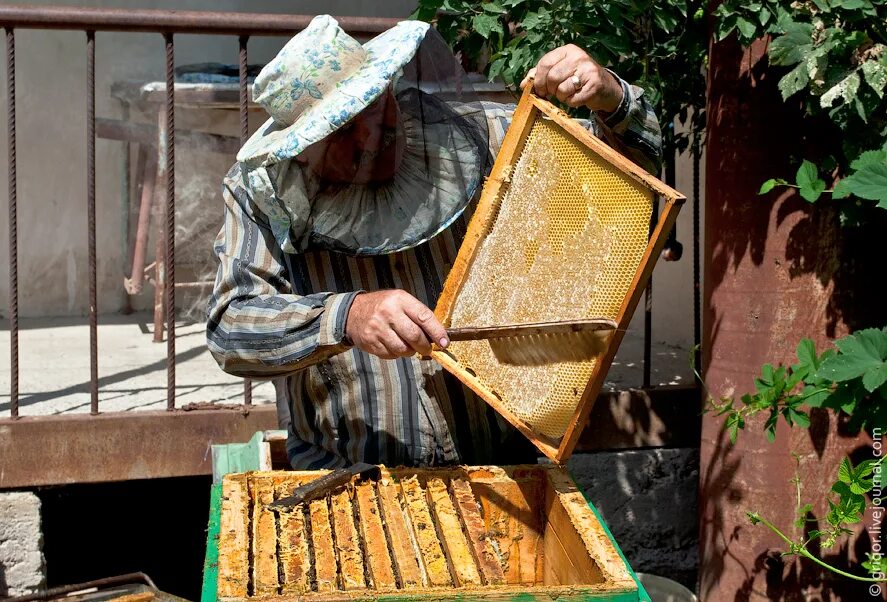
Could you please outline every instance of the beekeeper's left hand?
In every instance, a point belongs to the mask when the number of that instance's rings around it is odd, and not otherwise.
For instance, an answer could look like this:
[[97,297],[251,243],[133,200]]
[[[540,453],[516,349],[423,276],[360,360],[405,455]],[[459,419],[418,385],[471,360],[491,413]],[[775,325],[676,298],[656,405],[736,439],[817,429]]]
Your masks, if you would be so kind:
[[571,107],[586,106],[594,111],[612,112],[619,106],[623,95],[622,85],[614,75],[599,64],[577,45],[569,44],[553,50],[544,55],[535,67],[531,69],[521,83],[523,89],[532,78],[535,91],[541,97],[554,97]]

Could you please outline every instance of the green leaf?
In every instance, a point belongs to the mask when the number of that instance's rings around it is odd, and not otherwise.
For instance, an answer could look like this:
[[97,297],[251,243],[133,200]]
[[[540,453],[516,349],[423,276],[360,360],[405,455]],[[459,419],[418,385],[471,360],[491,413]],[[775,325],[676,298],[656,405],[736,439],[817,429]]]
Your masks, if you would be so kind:
[[[876,372],[862,384],[871,392],[883,383],[879,378],[887,357],[887,332],[875,329],[867,329],[845,337],[835,342],[840,353],[825,360],[818,371],[819,376],[839,383],[860,377],[870,371]],[[879,384],[870,388],[875,383]]]
[[[842,461],[839,467],[838,475],[838,479],[840,483],[850,484],[852,480],[853,473],[853,469],[849,459],[845,457]],[[836,492],[840,495],[840,491],[836,491]]]
[[878,61],[870,60],[863,63],[861,67],[865,80],[880,98],[884,97],[885,86],[887,86],[887,65]]
[[887,150],[880,149],[862,152],[850,165],[851,168],[855,170],[860,170],[870,165],[887,163]]
[[483,3],[483,10],[490,13],[495,14],[502,14],[508,12],[498,0],[491,0],[491,1]]
[[768,193],[775,187],[777,183],[776,179],[769,179],[762,184],[758,193],[759,195],[763,195]]
[[887,210],[887,163],[869,163],[864,166],[842,180],[843,184],[842,188],[852,194],[864,199],[877,201],[879,207]]
[[820,97],[820,106],[825,109],[831,108],[835,100],[842,98],[845,103],[850,103],[855,98],[859,88],[860,80],[858,73],[854,70],[832,87]]
[[757,25],[753,22],[739,15],[736,22],[736,26],[742,36],[746,40],[753,40],[759,37],[757,30]]
[[491,32],[495,26],[499,25],[499,21],[497,16],[488,14],[477,14],[472,21],[472,26],[474,30],[485,39],[489,38]]
[[804,160],[798,170],[796,176],[796,182],[800,190],[800,195],[809,202],[815,202],[826,188],[825,182],[818,177],[818,169],[815,164],[807,160]]
[[791,71],[780,79],[778,86],[782,95],[783,101],[805,88],[809,82],[808,62],[802,61]]
[[836,7],[842,8],[846,10],[854,10],[865,7],[868,4],[863,0],[833,0],[833,5]]
[[529,30],[537,28],[544,22],[542,21],[547,21],[544,16],[537,12],[530,12],[526,14],[521,22],[521,25],[524,30]]
[[812,49],[813,25],[805,23],[798,23],[790,21],[784,24],[785,34],[774,39],[771,43],[769,51],[769,58],[771,63],[777,65],[793,65],[803,60]]
[[863,385],[869,392],[873,392],[886,382],[887,382],[887,363],[882,363],[881,365],[866,371],[862,378]]

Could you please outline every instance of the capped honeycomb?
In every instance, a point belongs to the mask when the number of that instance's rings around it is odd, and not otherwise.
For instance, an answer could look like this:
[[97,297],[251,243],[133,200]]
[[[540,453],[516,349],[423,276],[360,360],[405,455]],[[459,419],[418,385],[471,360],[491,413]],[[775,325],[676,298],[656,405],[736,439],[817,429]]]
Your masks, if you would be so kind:
[[[654,191],[588,148],[551,119],[538,114],[513,165],[477,248],[473,261],[453,302],[449,323],[453,327],[538,322],[590,318],[608,318],[616,320],[646,251]],[[555,439],[563,436],[595,367],[595,359],[532,366],[502,363],[486,341],[452,342],[447,350],[466,371],[470,372],[514,414],[534,430]]]

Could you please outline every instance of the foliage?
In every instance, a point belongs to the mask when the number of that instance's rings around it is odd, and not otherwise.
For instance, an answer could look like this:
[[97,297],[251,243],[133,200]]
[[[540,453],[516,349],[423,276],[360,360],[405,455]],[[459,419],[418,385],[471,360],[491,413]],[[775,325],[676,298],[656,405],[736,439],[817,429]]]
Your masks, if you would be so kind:
[[854,430],[870,428],[877,424],[884,425],[887,414],[887,330],[867,329],[835,341],[836,349],[828,349],[818,355],[811,339],[804,339],[799,343],[796,353],[799,362],[789,366],[765,364],[755,382],[756,393],[742,395],[739,405],[732,398],[725,398],[712,406],[718,416],[723,414],[731,441],[735,442],[739,429],[743,429],[748,418],[761,412],[769,412],[764,427],[769,440],[774,441],[778,422],[780,417],[790,426],[809,427],[810,420],[806,409],[822,407],[847,414],[850,418],[849,427]]
[[[841,536],[853,533],[847,526],[861,522],[864,515],[866,505],[865,494],[871,491],[876,484],[873,476],[881,460],[867,460],[854,467],[846,457],[839,466],[838,477],[829,492],[837,495],[837,499],[828,497],[829,511],[826,516],[827,528],[804,531],[793,540],[780,529],[756,512],[748,512],[747,515],[752,524],[763,524],[787,543],[790,548],[782,555],[796,555],[805,557],[838,574],[859,581],[876,582],[887,581],[883,576],[883,566],[879,556],[867,554],[868,560],[861,565],[869,572],[870,577],[863,577],[843,571],[824,562],[809,551],[808,546],[817,541],[821,550],[833,547]],[[793,480],[797,490],[797,502],[795,527],[802,528],[810,522],[816,522],[816,518],[811,518],[813,503],[801,504],[801,483],[797,474]]]
[[[669,124],[676,118],[689,125],[690,132],[700,132],[704,126],[704,72],[707,53],[707,34],[703,2],[699,0],[611,0],[604,2],[588,2],[584,0],[420,0],[415,17],[432,22],[451,46],[458,51],[469,68],[482,71],[492,80],[499,77],[513,89],[545,53],[559,46],[572,43],[586,50],[599,62],[614,69],[625,79],[643,88],[663,124]],[[675,147],[684,151],[690,140],[688,133],[676,134],[670,126],[663,130],[665,148]]]
[[[866,329],[835,341],[835,349],[828,349],[818,354],[812,341],[806,338],[800,342],[796,352],[798,362],[790,366],[765,364],[755,382],[756,393],[742,396],[739,404],[727,396],[718,402],[710,401],[710,409],[724,418],[730,440],[735,443],[739,430],[744,428],[750,417],[762,412],[768,413],[763,427],[769,440],[774,441],[780,416],[790,426],[805,428],[810,424],[809,411],[814,408],[824,408],[848,416],[851,430],[871,429],[884,424],[887,417],[887,330]],[[816,539],[823,550],[834,546],[839,537],[850,532],[847,526],[860,522],[867,506],[865,496],[874,486],[872,476],[878,463],[874,461],[865,461],[854,467],[846,458],[839,467],[837,479],[831,488],[827,501],[829,510],[825,518],[828,526],[821,530],[813,530],[795,539],[790,538],[755,511],[747,514],[754,524],[763,523],[790,544],[788,554],[802,555],[848,577],[859,578],[826,565],[807,551],[807,546]],[[798,490],[798,527],[804,527],[814,504],[800,504],[800,480],[795,480]],[[883,573],[883,566],[871,561],[863,565],[872,573]]]
[[[887,210],[887,35],[887,0],[754,0],[727,0],[716,8],[716,39],[721,40],[734,33],[742,44],[747,45],[768,34],[772,37],[768,50],[770,64],[784,69],[778,86],[785,102],[799,102],[808,114],[829,119],[840,132],[841,145],[817,164],[805,159],[801,164],[793,181],[779,178],[768,180],[761,186],[760,193],[765,194],[777,186],[795,186],[807,202],[816,202],[827,192],[834,199],[852,199],[841,204],[842,222],[852,224],[858,223],[864,213],[859,210],[874,206]],[[827,181],[836,176],[842,178],[833,189],[827,189]]]

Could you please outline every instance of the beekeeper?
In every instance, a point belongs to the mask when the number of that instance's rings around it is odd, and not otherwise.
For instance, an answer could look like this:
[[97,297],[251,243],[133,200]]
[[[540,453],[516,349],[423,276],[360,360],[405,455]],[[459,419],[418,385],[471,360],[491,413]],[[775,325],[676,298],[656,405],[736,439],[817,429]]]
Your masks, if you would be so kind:
[[[294,469],[320,469],[362,461],[389,465],[515,463],[534,458],[534,449],[495,414],[486,403],[427,356],[432,341],[445,348],[447,332],[431,312],[464,235],[467,223],[515,106],[479,101],[451,51],[436,31],[423,22],[404,21],[363,45],[346,34],[330,16],[318,16],[263,69],[255,81],[254,98],[272,116],[244,145],[224,180],[225,220],[214,246],[220,265],[208,309],[207,336],[209,349],[226,373],[258,379],[274,378],[279,406],[286,409],[287,453]],[[640,89],[623,81],[572,44],[549,51],[530,74],[537,93],[593,111],[586,127],[643,167],[657,173],[661,151],[659,125]]]

